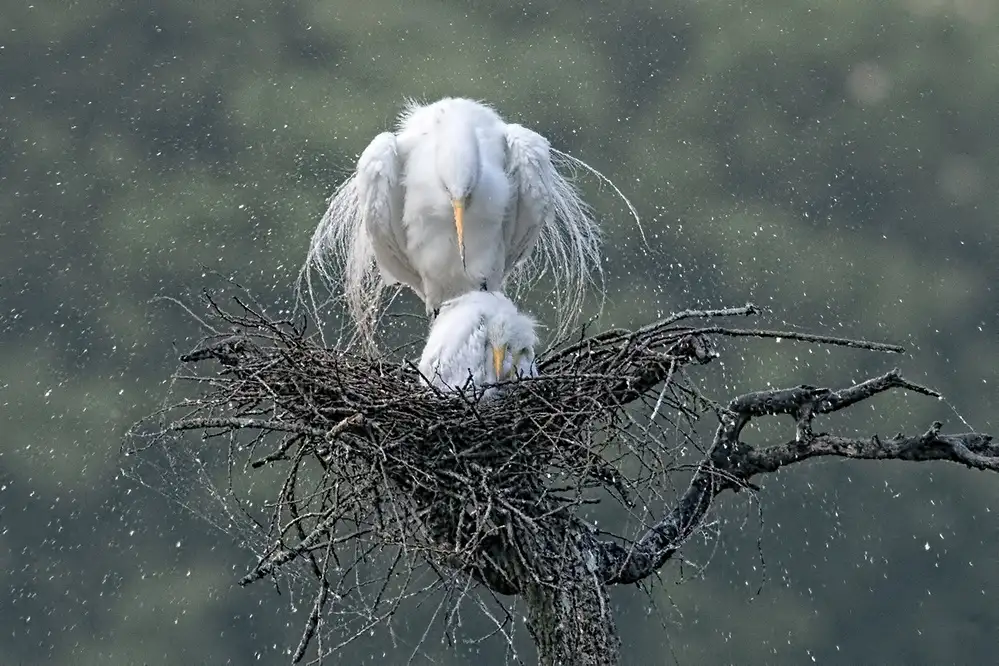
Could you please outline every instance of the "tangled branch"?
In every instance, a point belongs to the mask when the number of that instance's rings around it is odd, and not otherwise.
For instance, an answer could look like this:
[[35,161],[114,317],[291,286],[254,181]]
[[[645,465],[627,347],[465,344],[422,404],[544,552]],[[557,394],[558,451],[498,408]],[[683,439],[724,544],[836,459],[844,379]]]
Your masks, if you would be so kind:
[[[578,339],[539,358],[540,376],[501,385],[502,399],[482,401],[473,386],[455,397],[422,385],[413,364],[320,347],[301,321],[273,320],[240,299],[227,311],[207,298],[213,334],[181,359],[185,368],[177,377],[198,390],[164,410],[153,433],[133,437],[136,452],[151,439],[167,446],[179,432],[199,431],[207,447],[221,437],[244,456],[247,471],[277,470],[283,479],[260,525],[267,546],[240,582],[244,585],[274,575],[294,562],[305,562],[320,585],[294,661],[302,659],[328,605],[371,587],[372,581],[359,581],[357,569],[377,553],[387,554],[389,571],[371,597],[364,627],[390,616],[403,593],[389,594],[390,581],[400,562],[424,561],[439,576],[465,574],[496,594],[538,597],[538,591],[558,587],[568,560],[581,566],[575,577],[592,577],[602,585],[639,582],[663,566],[701,525],[718,493],[749,487],[751,478],[815,456],[915,460],[947,460],[999,472],[999,448],[982,434],[943,435],[937,422],[921,436],[858,440],[812,431],[815,418],[897,388],[934,397],[936,392],[906,381],[897,370],[837,391],[807,386],[746,394],[721,406],[705,398],[691,382],[688,371],[717,357],[717,341],[725,337],[786,339],[896,353],[898,346],[803,333],[689,324],[694,320],[721,320],[758,314],[756,307],[681,312],[634,331],[614,330]],[[633,538],[601,536],[581,522],[581,506],[613,497],[626,508],[673,505],[653,526]],[[663,481],[679,471],[682,445],[694,443],[691,425],[706,413],[717,414],[719,425],[689,484],[674,503],[664,497]],[[758,448],[739,441],[742,430],[755,418],[790,415],[796,424],[794,438],[784,443]],[[412,585],[411,568],[393,585]],[[592,603],[603,605],[602,591]]]

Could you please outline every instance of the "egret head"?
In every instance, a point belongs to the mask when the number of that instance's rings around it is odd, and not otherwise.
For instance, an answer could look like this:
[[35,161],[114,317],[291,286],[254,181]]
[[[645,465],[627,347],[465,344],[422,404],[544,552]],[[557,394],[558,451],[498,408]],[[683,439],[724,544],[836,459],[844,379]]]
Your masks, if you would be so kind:
[[464,387],[469,379],[477,386],[511,380],[523,376],[536,376],[535,349],[538,342],[533,319],[517,310],[516,306],[502,293],[475,291],[446,302],[434,322],[420,362],[420,371],[432,385],[444,389]]
[[[472,194],[478,184],[481,168],[479,139],[475,130],[473,110],[462,104],[442,104],[435,119],[436,143],[435,165],[441,184],[449,199],[453,210],[459,254],[464,267],[465,262],[464,245],[464,214],[471,201]],[[465,100],[449,100],[453,102],[465,102]]]
[[530,317],[518,311],[511,301],[501,294],[497,294],[502,301],[501,307],[486,315],[485,324],[489,358],[492,363],[492,380],[498,382],[505,381],[526,375],[533,376],[538,373],[534,364],[535,350],[538,340],[535,330],[535,321]]

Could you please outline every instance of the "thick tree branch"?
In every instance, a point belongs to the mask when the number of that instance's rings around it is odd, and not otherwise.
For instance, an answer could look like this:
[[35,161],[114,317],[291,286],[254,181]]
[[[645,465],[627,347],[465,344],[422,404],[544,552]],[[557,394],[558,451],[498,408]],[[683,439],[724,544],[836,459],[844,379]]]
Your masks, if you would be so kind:
[[[870,460],[951,461],[977,469],[999,472],[999,447],[988,434],[972,433],[946,435],[939,433],[943,423],[935,422],[925,434],[917,436],[898,435],[886,440],[875,435],[867,439],[844,437],[829,433],[813,434],[810,426],[815,415],[834,412],[893,389],[902,389],[938,398],[937,392],[908,381],[895,369],[883,375],[837,391],[809,386],[755,392],[736,397],[721,414],[714,440],[687,489],[681,496],[674,508],[629,547],[612,542],[601,542],[598,547],[603,578],[608,583],[635,583],[651,575],[663,565],[701,524],[715,496],[725,490],[745,488],[755,475],[774,472],[782,467],[815,457],[830,456]],[[776,415],[792,415],[796,420],[796,437],[786,443],[760,448],[741,442],[738,436],[751,419]]]
[[746,448],[740,466],[740,476],[747,473],[751,476],[775,471],[784,466],[814,457],[827,456],[873,460],[898,460],[918,462],[943,460],[958,463],[975,469],[999,472],[999,445],[994,444],[991,436],[973,432],[949,435],[939,433],[942,424],[936,421],[927,432],[919,436],[909,437],[898,435],[887,440],[874,436],[869,439],[848,438],[829,434],[819,434],[806,443],[794,441],[761,449]]

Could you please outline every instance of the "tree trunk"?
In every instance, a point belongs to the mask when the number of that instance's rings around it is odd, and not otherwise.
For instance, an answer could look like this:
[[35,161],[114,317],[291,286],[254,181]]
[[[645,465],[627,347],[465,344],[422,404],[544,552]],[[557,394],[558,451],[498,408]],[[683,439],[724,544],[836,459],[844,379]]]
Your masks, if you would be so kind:
[[572,520],[566,520],[561,527],[548,533],[540,543],[535,542],[530,557],[532,561],[529,571],[521,571],[521,595],[528,607],[527,625],[537,647],[539,666],[613,666],[619,663],[620,645],[607,587],[598,575],[598,565],[591,549],[587,547],[590,538],[583,527]]
[[613,666],[619,663],[620,644],[609,602],[609,597],[606,587],[590,575],[582,578],[562,579],[550,584],[531,584],[524,592],[523,596],[528,606],[527,624],[537,647],[539,666]]

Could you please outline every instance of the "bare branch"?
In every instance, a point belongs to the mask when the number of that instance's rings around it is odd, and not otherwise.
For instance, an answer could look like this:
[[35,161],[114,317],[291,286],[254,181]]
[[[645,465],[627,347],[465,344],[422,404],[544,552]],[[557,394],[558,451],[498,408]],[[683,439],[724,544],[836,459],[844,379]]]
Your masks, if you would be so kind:
[[934,461],[948,461],[958,463],[974,469],[999,472],[999,446],[995,445],[991,436],[973,432],[948,435],[940,434],[941,423],[936,421],[926,433],[916,436],[897,435],[887,440],[876,436],[867,439],[850,438],[821,433],[805,444],[794,441],[761,449],[746,449],[740,468],[752,470],[752,475],[776,471],[781,467],[815,457],[828,456],[870,460],[897,460],[917,462]]
[[690,330],[690,333],[705,334],[714,334],[731,337],[745,337],[797,341],[846,347],[888,353],[905,353],[905,348],[898,345],[878,342],[804,333],[792,331],[737,329],[718,327],[704,327]]
[[234,430],[250,429],[301,434],[331,440],[349,428],[361,426],[363,419],[359,413],[349,417],[344,419],[331,428],[325,429],[308,426],[300,423],[249,418],[228,417],[222,418],[192,418],[180,420],[170,425],[170,429],[175,431],[196,430],[205,430],[219,428]]
[[[453,396],[423,386],[411,362],[401,358],[368,358],[344,349],[327,349],[305,335],[306,323],[270,319],[251,299],[237,300],[231,313],[208,296],[208,317],[197,320],[210,335],[183,359],[174,383],[194,391],[155,415],[157,430],[152,435],[133,433],[133,454],[159,450],[176,462],[182,433],[200,432],[193,454],[228,441],[229,488],[211,491],[214,497],[234,495],[235,456],[246,455],[242,473],[274,468],[284,477],[258,515],[238,496],[232,501],[256,528],[257,561],[239,581],[241,585],[299,569],[318,584],[294,659],[302,660],[327,625],[349,634],[334,642],[334,650],[391,618],[403,599],[447,585],[465,592],[474,580],[498,598],[515,594],[527,603],[527,624],[538,645],[541,663],[614,664],[620,648],[607,596],[607,584],[638,582],[656,573],[704,524],[716,496],[725,491],[751,488],[752,478],[816,456],[919,461],[946,460],[987,471],[999,471],[999,448],[983,433],[942,434],[938,423],[920,436],[852,438],[814,431],[815,419],[896,389],[938,398],[936,391],[905,380],[897,369],[837,391],[808,385],[748,393],[723,403],[705,395],[690,377],[719,356],[719,338],[755,338],[900,353],[898,345],[801,332],[726,327],[719,320],[761,314],[757,306],[683,311],[632,331],[618,329],[580,338],[540,357],[541,377],[497,385],[498,399],[484,400],[480,389]],[[634,538],[600,536],[581,519],[580,506],[612,500],[643,526]],[[752,419],[791,416],[794,437],[772,446],[752,447],[739,438]],[[692,460],[683,450],[703,450],[693,425],[706,415],[719,420],[713,439],[700,460]],[[664,483],[685,482],[676,502],[651,519],[638,508],[663,505]],[[420,566],[436,575],[434,584],[415,583]],[[242,431],[251,433],[245,446],[233,446]],[[711,320],[711,326],[690,326],[692,319]]]
[[[896,369],[883,375],[837,391],[809,386],[754,392],[737,397],[730,402],[728,413],[723,414],[712,445],[687,489],[672,510],[628,548],[612,542],[599,543],[604,581],[611,583],[634,583],[651,575],[667,562],[703,520],[715,496],[725,490],[746,488],[755,475],[774,472],[782,467],[815,457],[828,456],[874,460],[930,461],[941,460],[959,463],[980,470],[999,471],[999,446],[993,444],[991,436],[978,433],[941,435],[942,423],[936,421],[924,435],[908,437],[901,434],[884,441],[876,435],[868,439],[849,438],[830,434],[811,434],[811,421],[815,415],[840,410],[889,390],[899,388],[938,398],[937,391],[906,381]],[[759,448],[740,442],[739,435],[750,419],[776,415],[793,415],[798,425],[795,438],[783,444]]]

